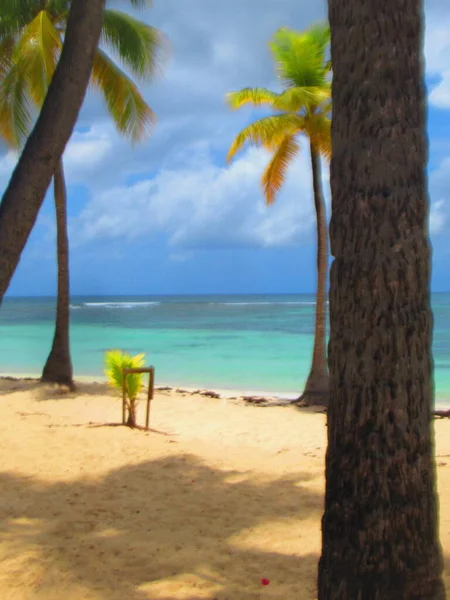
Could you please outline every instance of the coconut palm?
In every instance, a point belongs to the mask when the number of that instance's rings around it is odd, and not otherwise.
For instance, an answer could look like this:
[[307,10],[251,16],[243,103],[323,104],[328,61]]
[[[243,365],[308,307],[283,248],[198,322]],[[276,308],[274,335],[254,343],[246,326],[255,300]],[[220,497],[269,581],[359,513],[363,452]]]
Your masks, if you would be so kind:
[[330,331],[329,354],[330,384],[325,511],[322,523],[322,554],[319,565],[318,600],[445,600],[445,591],[442,579],[443,560],[439,542],[433,426],[431,416],[433,407],[432,316],[430,305],[430,246],[427,233],[429,206],[426,171],[427,151],[423,48],[423,6],[421,0],[349,0],[328,0],[333,68],[333,114],[331,175],[332,215],[330,228],[331,246],[334,257],[330,278]]
[[330,141],[330,106],[331,87],[329,79],[330,63],[326,61],[325,55],[329,40],[328,25],[316,24],[302,34],[283,28],[274,35],[270,45],[279,77],[285,89],[279,93],[263,88],[246,88],[227,94],[228,105],[234,110],[248,103],[258,107],[264,104],[274,110],[276,114],[262,118],[243,129],[235,138],[227,157],[229,162],[247,142],[265,147],[272,153],[272,157],[263,174],[261,182],[267,204],[272,204],[284,182],[288,168],[300,150],[298,139],[302,134],[308,138],[311,163],[314,201],[317,224],[317,281],[314,346],[311,369],[301,399],[311,404],[326,404],[328,399],[328,376],[326,354],[326,288],[328,265],[327,225],[321,178],[321,156],[329,158],[331,150]]
[[[0,206],[0,305],[7,290],[46,193],[57,164],[74,127],[89,82],[95,50],[100,36],[104,5],[104,0],[79,0],[71,6],[62,53],[42,109],[2,198]],[[9,50],[12,46],[11,30],[16,28],[16,18],[8,18],[8,10],[13,5],[3,0],[0,23],[0,86],[11,64]],[[23,97],[23,85],[15,89],[15,99]]]
[[[138,369],[144,365],[145,353],[132,356],[119,350],[110,350],[105,353],[105,372],[109,384],[122,392],[123,386],[124,369]],[[125,386],[126,396],[125,400],[128,413],[128,417],[126,425],[132,428],[137,426],[137,417],[138,395],[143,386],[143,373],[131,373],[126,376],[126,384]]]
[[[0,133],[11,146],[19,148],[28,134],[32,120],[32,107],[39,109],[43,102],[55,70],[62,46],[70,4],[70,0],[23,0],[23,3],[12,2],[8,16],[11,24],[3,36],[2,55],[3,72],[0,87]],[[107,52],[113,52],[125,68],[141,79],[152,77],[158,66],[158,53],[162,39],[157,30],[123,12],[106,9],[104,13],[101,44],[97,49],[92,70],[91,84],[103,94],[107,108],[118,130],[124,135],[134,141],[140,140],[150,132],[154,116],[132,79],[114,62]],[[54,171],[54,193],[57,229],[58,287],[55,330],[52,347],[42,373],[42,381],[60,382],[73,387],[72,368],[69,339],[69,248],[67,230],[66,188],[62,158]],[[145,6],[149,2],[134,0],[131,4]]]

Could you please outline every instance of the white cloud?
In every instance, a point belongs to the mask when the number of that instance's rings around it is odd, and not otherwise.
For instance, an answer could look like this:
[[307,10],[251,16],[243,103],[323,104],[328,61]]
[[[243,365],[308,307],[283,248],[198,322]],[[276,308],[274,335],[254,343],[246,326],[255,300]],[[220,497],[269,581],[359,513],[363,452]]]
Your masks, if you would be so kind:
[[17,153],[11,151],[7,151],[2,157],[0,154],[0,190],[5,190],[8,183],[13,170],[17,161]]
[[66,148],[64,155],[64,161],[67,171],[72,172],[72,176],[77,178],[88,179],[93,171],[100,165],[105,163],[113,149],[113,138],[110,132],[111,126],[106,127],[100,123],[94,125],[86,132],[75,131],[72,136]]
[[446,156],[441,162],[438,168],[433,171],[430,175],[429,181],[430,195],[432,200],[430,210],[430,231],[432,235],[437,236],[441,234],[445,234],[448,230],[448,223],[450,223],[450,156]]
[[443,199],[431,203],[429,223],[430,231],[431,235],[437,235],[443,232],[445,226],[447,222],[447,215],[445,211],[445,204]]
[[[437,86],[433,88],[429,96],[430,103],[439,108],[450,109],[450,69],[442,72],[441,76],[441,80]],[[448,35],[450,36],[450,31]]]
[[[307,146],[304,142],[299,158],[292,164],[285,184],[274,206],[265,207],[260,182],[261,175],[269,157],[266,151],[252,148],[226,167],[217,167],[203,148],[190,158],[196,168],[185,167],[160,171],[155,177],[127,186],[118,186],[94,195],[73,226],[73,234],[79,243],[105,238],[123,238],[132,239],[164,233],[168,234],[169,245],[174,248],[187,248],[235,246],[249,247],[254,246],[279,246],[297,244],[309,239],[313,231],[314,219],[311,178]],[[324,186],[328,182],[328,169],[324,168]]]
[[450,73],[449,69],[450,61],[450,15],[442,11],[438,2],[434,2],[426,12],[426,25],[424,50],[426,61],[426,70],[428,74],[439,78],[440,82],[433,88],[429,94],[429,103],[439,108],[450,108]]

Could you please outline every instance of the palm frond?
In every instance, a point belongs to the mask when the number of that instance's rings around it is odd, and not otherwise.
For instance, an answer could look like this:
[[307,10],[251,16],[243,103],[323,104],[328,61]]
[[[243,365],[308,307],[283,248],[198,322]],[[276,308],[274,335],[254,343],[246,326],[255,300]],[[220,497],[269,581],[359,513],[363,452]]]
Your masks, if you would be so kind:
[[279,29],[274,35],[269,45],[272,51],[276,64],[277,75],[285,85],[295,87],[322,87],[327,80],[328,67],[326,67],[325,54],[327,43],[327,32],[326,27],[320,36],[318,25],[317,31],[313,28],[304,32],[296,32],[286,28]]
[[324,52],[330,42],[330,25],[326,22],[318,22],[311,25],[304,33],[310,40],[314,44],[319,47]]
[[102,32],[102,41],[106,47],[116,53],[123,65],[129,68],[134,75],[147,78],[151,77],[162,71],[162,58],[165,42],[163,35],[160,31],[125,13],[114,10],[105,10],[104,15],[104,20]]
[[1,6],[0,31],[0,40],[9,35],[16,35],[30,20],[34,18],[37,13],[40,9],[39,3],[34,0],[2,0]]
[[14,49],[14,61],[27,79],[31,97],[37,105],[41,106],[44,100],[62,48],[62,41],[47,12],[43,10],[24,28]]
[[304,110],[308,111],[310,108],[317,107],[331,99],[331,86],[327,81],[326,85],[318,87],[309,87],[305,86],[301,87],[292,87],[288,88],[279,95],[273,105],[273,109],[289,112],[300,112]]
[[12,66],[13,62],[13,51],[15,43],[13,36],[7,36],[0,40],[0,83]]
[[94,62],[91,80],[93,86],[97,88],[103,95],[109,112],[118,130],[133,141],[138,141],[150,134],[155,120],[155,115],[143,98],[135,84],[103,51],[97,50]]
[[325,115],[319,113],[306,120],[305,132],[308,136],[315,150],[328,160],[331,158],[331,120]]
[[263,187],[267,205],[272,204],[275,200],[276,196],[283,184],[285,180],[288,168],[300,149],[298,144],[293,135],[286,135],[281,142],[264,172],[261,179],[261,183]]
[[26,79],[16,65],[11,65],[9,70],[5,72],[0,80],[0,137],[4,139],[8,145],[16,149],[20,148],[28,136],[30,132],[33,121],[33,108],[30,103]]
[[269,116],[256,121],[245,128],[237,135],[230,148],[227,157],[227,162],[230,162],[236,153],[244,147],[247,142],[253,145],[262,146],[272,150],[278,146],[284,137],[295,135],[304,129],[305,121],[303,117],[293,114],[285,114]]
[[226,96],[226,100],[229,107],[233,109],[237,109],[246,104],[250,104],[259,107],[263,104],[268,104],[272,107],[279,95],[279,94],[265,88],[252,88],[248,87],[240,90],[229,92]]
[[[122,392],[123,386],[123,370],[130,368],[140,368],[144,365],[145,354],[141,354],[134,356],[124,353],[120,350],[110,350],[105,353],[105,372],[109,384]],[[126,387],[127,395],[129,400],[134,400],[142,388],[143,382],[143,374],[137,373],[133,373],[126,376]]]

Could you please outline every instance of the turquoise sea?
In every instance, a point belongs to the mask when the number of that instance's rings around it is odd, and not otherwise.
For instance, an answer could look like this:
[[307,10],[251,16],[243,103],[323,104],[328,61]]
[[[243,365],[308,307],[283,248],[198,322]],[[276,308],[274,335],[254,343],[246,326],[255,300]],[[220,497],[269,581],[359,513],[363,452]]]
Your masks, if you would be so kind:
[[[157,385],[166,385],[266,392],[295,397],[301,390],[309,369],[313,339],[314,295],[253,295],[249,296],[165,296],[143,297],[73,297],[71,303],[71,342],[75,376],[101,377],[103,373],[103,352],[111,348],[120,348],[132,353],[147,352],[147,362],[156,368]],[[0,310],[0,373],[39,375],[51,345],[55,305],[54,298],[6,298]],[[435,294],[432,299],[435,320],[434,345],[436,396],[439,404],[450,404],[450,294]]]

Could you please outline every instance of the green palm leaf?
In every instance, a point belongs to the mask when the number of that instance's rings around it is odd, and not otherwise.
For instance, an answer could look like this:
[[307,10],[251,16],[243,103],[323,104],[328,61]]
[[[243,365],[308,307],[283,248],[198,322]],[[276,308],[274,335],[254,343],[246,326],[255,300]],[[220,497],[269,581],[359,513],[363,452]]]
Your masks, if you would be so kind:
[[[144,365],[145,354],[141,354],[134,356],[124,353],[120,350],[110,350],[105,353],[105,372],[109,384],[122,392],[123,386],[123,369],[139,368]],[[126,390],[128,399],[132,401],[135,400],[143,385],[143,374],[136,373],[126,375]]]
[[17,34],[37,13],[40,9],[39,3],[34,0],[2,0],[1,4],[0,19],[0,40],[7,36]]
[[300,33],[284,28],[277,31],[269,44],[274,57],[278,76],[285,85],[295,87],[321,87],[325,84],[328,71],[325,61],[325,53],[329,38],[329,32],[328,27],[316,25],[304,33]]
[[0,82],[5,77],[7,72],[11,69],[13,62],[13,58],[14,40],[11,36],[7,36],[0,41]]
[[248,87],[237,91],[233,91],[226,94],[226,101],[230,108],[237,109],[246,104],[251,104],[254,106],[259,107],[264,104],[269,104],[271,107],[279,96],[280,95],[265,88],[252,88]]
[[318,106],[331,99],[331,84],[327,83],[321,86],[315,86],[291,87],[279,94],[273,105],[274,109],[290,112],[300,112],[304,110],[309,110]]
[[33,121],[33,110],[29,100],[29,95],[26,80],[16,66],[12,65],[8,71],[4,73],[0,81],[0,135],[8,144],[14,148],[20,148],[27,137],[31,128]]
[[298,115],[286,113],[285,114],[269,116],[261,119],[251,124],[242,130],[236,137],[231,146],[227,156],[227,161],[230,162],[234,155],[245,146],[247,142],[253,145],[262,146],[271,149],[278,147],[283,138],[288,135],[292,136],[300,132],[304,127],[304,118]]
[[155,120],[155,115],[145,101],[134,83],[103,51],[97,49],[92,74],[92,83],[103,95],[108,109],[118,130],[133,141],[138,141],[150,133]]
[[40,107],[44,100],[57,63],[62,46],[61,39],[50,18],[46,11],[40,11],[36,17],[23,29],[14,49],[13,59],[22,75],[27,78],[29,90],[33,101]]
[[124,13],[114,10],[105,10],[104,15],[104,22],[102,32],[102,42],[118,56],[123,64],[131,70],[135,76],[148,78],[161,71],[160,55],[163,45],[163,37],[160,31]]

